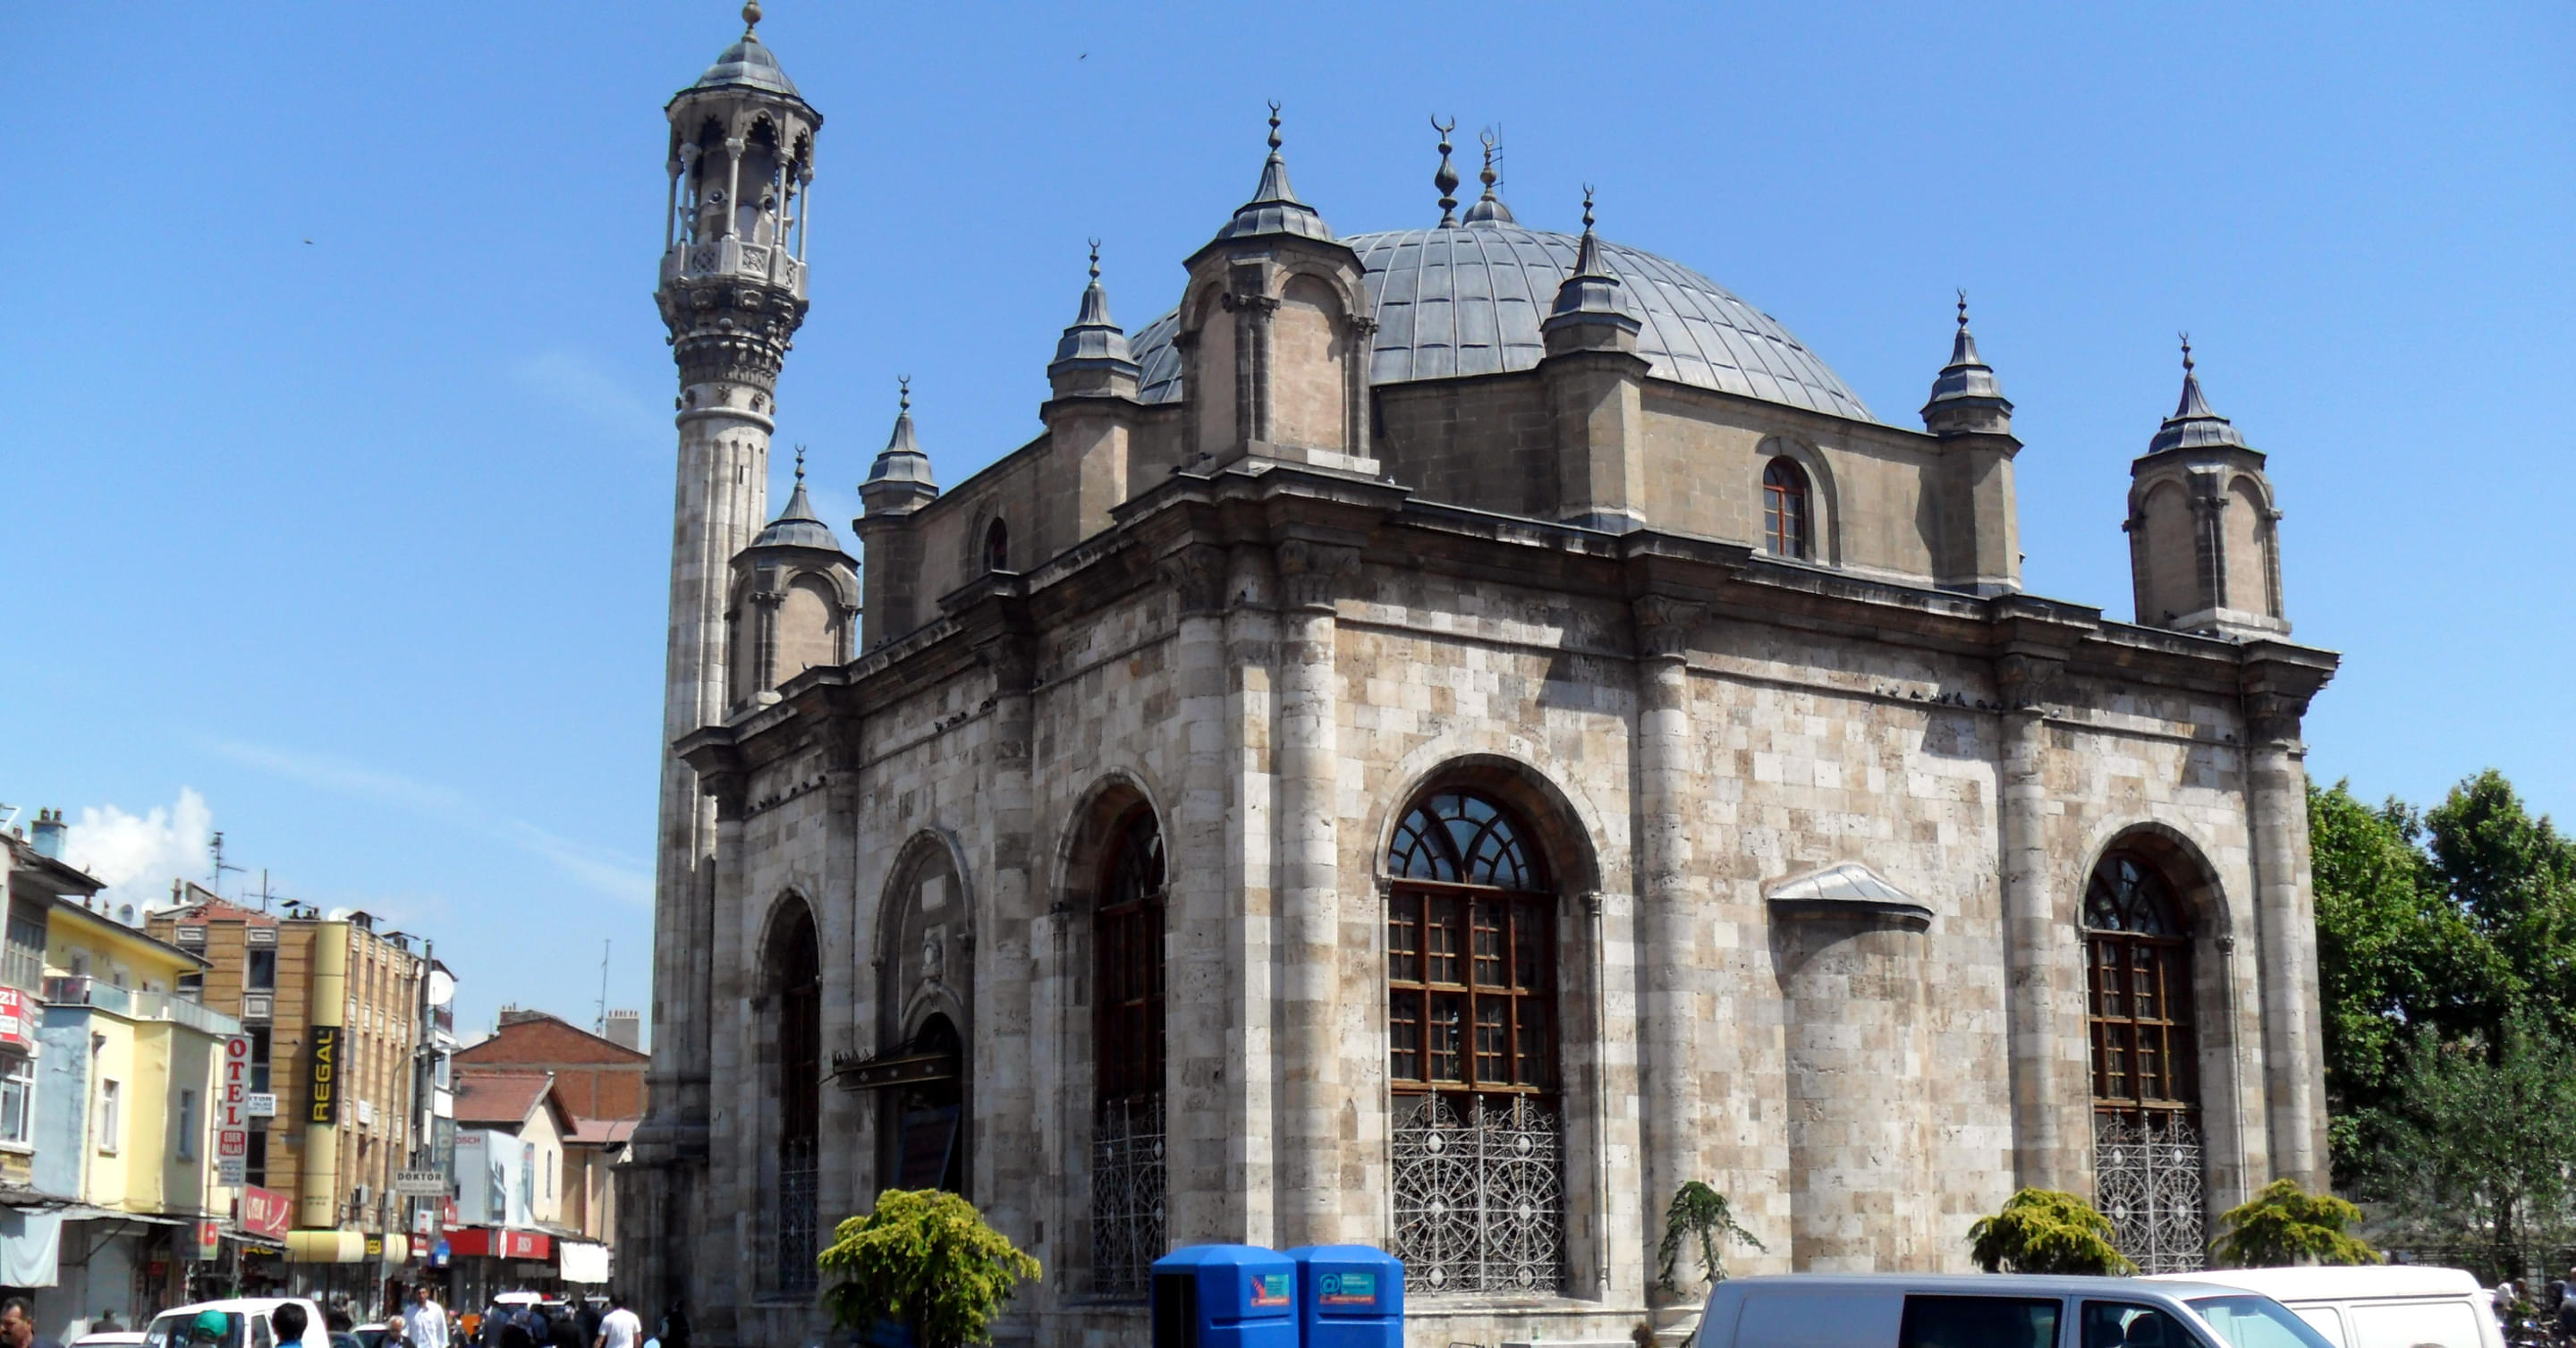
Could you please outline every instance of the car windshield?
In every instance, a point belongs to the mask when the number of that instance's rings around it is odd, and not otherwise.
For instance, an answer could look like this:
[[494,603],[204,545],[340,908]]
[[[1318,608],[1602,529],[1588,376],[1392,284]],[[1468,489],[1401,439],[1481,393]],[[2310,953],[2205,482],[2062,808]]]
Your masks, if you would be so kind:
[[2192,1299],[2187,1303],[2233,1348],[2337,1348],[2332,1342],[2271,1298],[2257,1295],[2235,1295]]

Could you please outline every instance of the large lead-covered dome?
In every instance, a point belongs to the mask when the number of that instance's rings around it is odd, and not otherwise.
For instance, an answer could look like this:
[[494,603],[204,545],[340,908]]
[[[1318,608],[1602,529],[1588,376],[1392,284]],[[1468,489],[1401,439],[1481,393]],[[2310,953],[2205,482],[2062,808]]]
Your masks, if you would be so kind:
[[[1463,226],[1354,235],[1343,240],[1359,255],[1378,327],[1373,339],[1370,382],[1380,384],[1532,369],[1546,353],[1540,327],[1560,283],[1573,271],[1579,238],[1498,221],[1479,221]],[[1779,323],[1695,271],[1662,257],[1604,241],[1601,255],[1621,280],[1622,304],[1642,322],[1637,348],[1658,378],[1849,418],[1875,419],[1839,376]],[[1141,368],[1140,398],[1146,402],[1177,401],[1182,395],[1176,310],[1143,329],[1131,345]]]

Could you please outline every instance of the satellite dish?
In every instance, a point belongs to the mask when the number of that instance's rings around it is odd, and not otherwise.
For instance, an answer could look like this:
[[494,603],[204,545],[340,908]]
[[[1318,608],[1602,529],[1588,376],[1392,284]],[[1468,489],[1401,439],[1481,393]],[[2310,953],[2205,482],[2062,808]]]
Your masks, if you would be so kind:
[[433,967],[428,976],[426,990],[429,1004],[434,1007],[444,1007],[451,1003],[456,991],[456,979],[444,969]]

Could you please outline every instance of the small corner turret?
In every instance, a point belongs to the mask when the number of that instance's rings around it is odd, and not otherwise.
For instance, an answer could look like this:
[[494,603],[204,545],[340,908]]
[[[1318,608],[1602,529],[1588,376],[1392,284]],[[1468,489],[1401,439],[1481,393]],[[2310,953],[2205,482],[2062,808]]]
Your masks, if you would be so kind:
[[2144,625],[2235,639],[2286,636],[2290,631],[2281,596],[2276,510],[2263,454],[2249,447],[2233,423],[2212,411],[2198,382],[2188,335],[2182,337],[2183,387],[2175,412],[2163,420],[2146,453],[2134,461],[2125,530],[2130,537],[2137,622]]
[[918,447],[910,405],[908,375],[899,379],[899,410],[887,446],[877,456],[859,489],[864,513],[852,523],[864,553],[862,650],[888,637],[908,632],[918,623],[917,603],[921,569],[921,542],[911,516],[939,495],[928,456]]
[[1376,476],[1380,470],[1369,443],[1367,363],[1369,336],[1375,329],[1361,261],[1290,185],[1281,146],[1279,104],[1271,104],[1269,154],[1254,194],[1187,263],[1190,275],[1180,309],[1180,346],[1188,401],[1186,462],[1213,469],[1246,457],[1298,463]]
[[1089,276],[1074,323],[1064,330],[1048,373],[1052,397],[1041,411],[1051,442],[1043,537],[1069,542],[1090,536],[1112,525],[1112,510],[1127,498],[1137,416],[1140,369],[1124,332],[1111,317],[1100,268],[1100,240],[1090,240]]
[[1555,426],[1559,490],[1557,518],[1567,523],[1614,533],[1632,532],[1646,526],[1647,446],[1643,423],[1643,385],[1652,365],[1637,350],[1643,320],[1630,310],[1621,281],[1607,261],[1594,227],[1593,192],[1586,186],[1582,211],[1583,229],[1572,271],[1559,285],[1548,317],[1541,325],[1546,354],[1539,365]]
[[855,563],[829,525],[814,514],[804,482],[804,450],[797,449],[793,492],[787,504],[733,561],[727,611],[728,637],[727,707],[731,710],[778,701],[776,688],[809,668],[842,664],[851,658],[860,603]]
[[2022,446],[2011,430],[2012,403],[2004,397],[1994,370],[1982,360],[1970,327],[1966,291],[1958,291],[1956,326],[1950,358],[1938,373],[1922,415],[1926,429],[1941,441],[1944,462],[1938,480],[1944,519],[1935,580],[1942,588],[1988,596],[2021,591],[2014,459]]

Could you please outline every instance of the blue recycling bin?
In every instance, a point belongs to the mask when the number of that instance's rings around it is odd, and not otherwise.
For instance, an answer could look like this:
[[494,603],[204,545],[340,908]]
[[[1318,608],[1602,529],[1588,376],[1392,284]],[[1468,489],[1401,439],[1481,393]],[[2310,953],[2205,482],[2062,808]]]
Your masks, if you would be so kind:
[[1295,1263],[1275,1250],[1242,1245],[1203,1245],[1182,1248],[1156,1261],[1151,1268],[1151,1321],[1154,1348],[1299,1348]]
[[1299,1247],[1286,1252],[1298,1270],[1298,1315],[1302,1348],[1403,1348],[1403,1264],[1383,1250],[1361,1244]]

